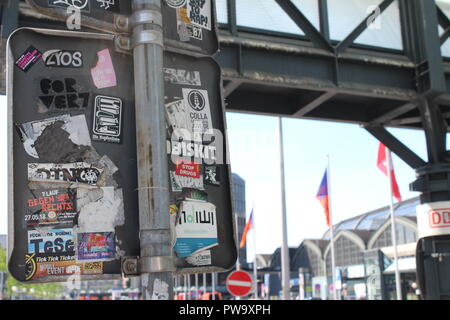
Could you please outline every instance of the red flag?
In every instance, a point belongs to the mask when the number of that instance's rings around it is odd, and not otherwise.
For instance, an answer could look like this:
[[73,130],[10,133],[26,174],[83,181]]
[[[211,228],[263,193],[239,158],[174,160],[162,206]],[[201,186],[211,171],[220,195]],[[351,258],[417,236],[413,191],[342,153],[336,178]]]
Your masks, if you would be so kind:
[[[388,168],[387,161],[387,155],[386,151],[390,153],[391,151],[385,146],[380,142],[379,146],[377,163],[377,167],[388,177],[388,173],[387,168]],[[391,182],[392,180],[392,192],[393,196],[398,200],[396,201],[401,201],[401,197],[399,189],[395,175],[392,159],[392,156],[390,156]]]
[[331,227],[330,215],[329,206],[328,182],[327,179],[327,170],[326,170],[321,183],[318,191],[316,197],[319,200],[323,207],[325,212],[326,222],[329,227]]
[[240,248],[243,248],[245,245],[247,234],[253,227],[253,208],[251,212],[251,213],[243,232],[242,237],[240,244]]

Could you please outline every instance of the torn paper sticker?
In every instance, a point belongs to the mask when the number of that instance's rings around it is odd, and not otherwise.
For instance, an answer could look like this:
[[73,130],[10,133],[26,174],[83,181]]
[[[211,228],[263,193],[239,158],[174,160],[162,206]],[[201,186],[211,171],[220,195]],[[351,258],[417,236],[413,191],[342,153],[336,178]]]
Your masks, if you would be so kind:
[[186,262],[192,265],[199,266],[205,266],[210,265],[212,264],[211,259],[211,252],[210,250],[206,250],[191,255],[186,258]]
[[170,171],[170,178],[172,190],[174,192],[181,192],[183,188],[192,188],[202,190],[204,190],[203,176],[199,175],[201,176],[199,178],[195,178],[182,176],[177,175],[174,171]]
[[64,183],[69,185],[76,184],[86,184],[95,186],[103,173],[103,169],[95,167],[87,163],[82,162],[65,164],[41,163],[32,163],[28,164],[28,181],[41,182]]
[[97,52],[98,60],[97,65],[91,69],[91,73],[93,81],[95,85],[98,89],[113,87],[117,85],[116,75],[114,69],[109,49],[105,49]]
[[195,201],[183,201],[181,203],[175,230],[176,235],[175,252],[180,258],[184,258],[192,254],[214,247],[218,245],[216,206],[210,203]]
[[79,211],[77,232],[81,233],[100,232],[113,232],[116,226],[124,225],[125,221],[122,189],[115,190],[114,187],[103,187],[101,188],[78,188],[77,193],[77,211]]
[[[62,129],[68,133],[68,139],[74,144],[78,146],[91,146],[91,141],[85,117],[86,116],[82,115],[72,117],[69,115],[63,115],[42,120],[30,122],[18,125],[17,128],[21,136],[25,150],[31,157],[38,158],[40,157],[36,148],[36,142],[47,127],[60,123],[58,129]],[[62,136],[52,137],[55,139],[62,140]],[[50,137],[55,135],[51,132],[49,132]],[[62,144],[67,146],[68,146],[64,143]]]

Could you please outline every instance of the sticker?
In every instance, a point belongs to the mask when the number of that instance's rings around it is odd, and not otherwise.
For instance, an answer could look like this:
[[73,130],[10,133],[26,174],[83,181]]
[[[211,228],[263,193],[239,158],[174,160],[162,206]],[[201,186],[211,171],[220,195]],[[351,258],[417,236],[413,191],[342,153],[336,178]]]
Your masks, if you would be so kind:
[[50,6],[67,8],[65,7],[72,7],[72,6],[82,11],[86,11],[89,12],[89,0],[49,0],[49,4]]
[[99,232],[97,233],[77,233],[77,253],[76,255],[77,261],[84,260],[92,260],[96,261],[101,260],[114,260],[116,252],[115,239],[115,232]]
[[176,175],[174,171],[170,171],[170,177],[172,189],[173,192],[179,192],[183,191],[183,188],[192,188],[197,189],[204,190],[203,177],[197,178],[185,177]]
[[37,140],[43,133],[46,128],[53,125],[58,122],[61,122],[61,129],[65,131],[68,135],[68,137],[72,143],[78,146],[91,146],[91,140],[89,136],[89,132],[86,121],[85,116],[83,115],[72,117],[68,115],[64,115],[56,117],[25,123],[17,126],[24,148],[28,155],[34,158],[40,158],[36,147],[39,149],[39,144],[37,144]]
[[194,142],[178,141],[169,142],[170,146],[170,155],[179,157],[183,157],[199,159],[208,160],[216,160],[216,154],[217,148],[214,146],[202,145],[204,144]]
[[185,105],[188,108],[189,118],[192,124],[192,132],[199,133],[212,132],[213,128],[208,94],[207,90],[194,89],[190,89],[182,88]]
[[217,166],[205,166],[204,169],[204,178],[205,184],[215,186],[220,186],[220,168]]
[[170,299],[169,292],[169,286],[166,282],[159,280],[161,279],[156,278],[154,281],[153,285],[152,300],[168,300]]
[[65,112],[75,110],[84,110],[88,108],[90,100],[90,93],[82,89],[75,78],[66,78],[55,79],[44,78],[39,81],[40,86],[40,90],[38,104],[38,113],[59,112]]
[[73,225],[76,214],[76,189],[65,189],[61,190],[41,190],[33,192],[38,196],[27,200],[27,207],[25,217],[24,217],[27,227],[43,227],[60,225],[65,224]]
[[[115,6],[116,6],[115,0],[97,0],[97,4],[98,3],[100,4],[100,8],[102,8],[106,10],[110,10],[115,11],[118,9],[120,10],[120,8],[116,8]],[[114,9],[116,10],[111,10]]]
[[210,265],[212,264],[211,259],[211,252],[210,250],[206,250],[191,255],[186,258],[186,262],[192,265],[199,266],[205,266]]
[[192,127],[191,120],[190,120],[188,112],[183,100],[179,100],[172,102],[165,105],[166,109],[166,113],[168,118],[169,123],[174,130],[181,129],[187,130],[191,133]]
[[183,192],[183,196],[185,200],[203,201],[207,202],[208,201],[208,197],[206,193],[202,191],[194,189],[185,189]]
[[82,53],[81,51],[67,50],[53,49],[55,50],[49,50],[43,53],[43,59],[46,67],[52,67],[73,68],[79,68],[83,67]]
[[114,87],[117,85],[116,75],[114,69],[109,49],[105,49],[97,52],[98,60],[97,65],[91,69],[91,73],[94,84],[99,89]]
[[199,71],[190,71],[181,69],[167,68],[163,69],[164,74],[164,78],[166,82],[173,84],[180,85],[201,86],[201,80]]
[[175,174],[180,176],[196,178],[199,178],[201,174],[201,164],[195,162],[180,160],[178,161],[177,161]]
[[180,206],[180,210],[175,229],[176,236],[175,251],[179,257],[184,258],[192,254],[214,247],[218,245],[216,207],[210,203],[191,201],[183,201]]
[[69,261],[47,262],[36,262],[36,254],[25,255],[25,264],[26,276],[25,281],[34,280],[47,277],[58,276],[68,276],[73,274],[84,275],[96,275],[103,274],[103,262],[98,262],[77,264],[74,260]]
[[16,60],[15,64],[19,69],[25,72],[27,72],[34,66],[36,62],[38,62],[42,55],[42,53],[38,51],[35,47],[31,46]]
[[212,10],[211,9],[211,0],[187,0],[187,15],[190,19],[190,23],[199,27],[204,28],[211,31]]
[[103,232],[113,232],[116,226],[123,225],[125,221],[122,189],[115,190],[114,187],[103,187],[101,188],[78,188],[77,195],[77,213],[79,211],[77,233]]
[[166,3],[169,7],[176,8],[184,7],[186,5],[186,1],[188,0],[165,0],[165,5]]
[[92,136],[93,140],[120,144],[121,142],[122,109],[122,100],[118,98],[102,96],[97,96],[95,99],[95,104],[93,126],[93,134]]
[[36,257],[42,258],[36,262],[52,262],[73,260],[74,252],[74,238],[73,229],[65,228],[67,229],[53,229],[49,231],[40,232],[36,230],[28,230],[28,254],[36,254]]
[[81,162],[76,163],[64,164],[40,163],[32,163],[28,164],[28,178],[30,181],[41,182],[58,182],[81,183],[95,186],[103,173],[103,169],[95,167],[87,163]]
[[175,204],[173,204],[169,206],[169,214],[171,215],[175,215],[178,211],[179,209],[177,205]]
[[195,26],[191,24],[187,24],[186,26],[187,30],[187,33],[190,38],[193,38],[198,40],[202,40],[203,38],[203,29],[199,27]]

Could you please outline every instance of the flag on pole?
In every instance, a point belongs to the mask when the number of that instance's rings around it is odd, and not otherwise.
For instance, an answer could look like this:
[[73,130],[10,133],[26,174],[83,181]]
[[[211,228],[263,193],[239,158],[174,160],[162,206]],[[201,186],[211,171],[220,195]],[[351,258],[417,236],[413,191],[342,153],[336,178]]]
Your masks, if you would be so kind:
[[[391,151],[384,145],[380,142],[379,146],[377,162],[377,166],[387,177],[388,175],[387,153],[388,151],[390,155]],[[396,201],[401,201],[401,197],[395,174],[391,155],[390,157],[391,178],[392,186],[392,195],[398,200]]]
[[327,178],[328,170],[325,170],[325,174],[324,175],[318,191],[316,197],[319,200],[323,207],[325,212],[326,222],[329,227],[331,227],[330,215],[329,204],[328,183]]
[[253,227],[253,208],[252,210],[249,219],[247,222],[243,232],[242,237],[240,244],[240,248],[242,248],[244,247],[246,242],[247,234]]

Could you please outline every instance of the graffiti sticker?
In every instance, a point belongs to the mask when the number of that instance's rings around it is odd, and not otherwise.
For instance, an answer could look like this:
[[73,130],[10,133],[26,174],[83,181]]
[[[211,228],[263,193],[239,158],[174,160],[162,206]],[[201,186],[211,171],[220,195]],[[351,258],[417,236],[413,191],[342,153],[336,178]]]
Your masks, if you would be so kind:
[[122,109],[122,101],[118,98],[102,96],[97,96],[95,99],[95,104],[93,126],[93,140],[99,141],[116,143],[120,144],[121,142]]

